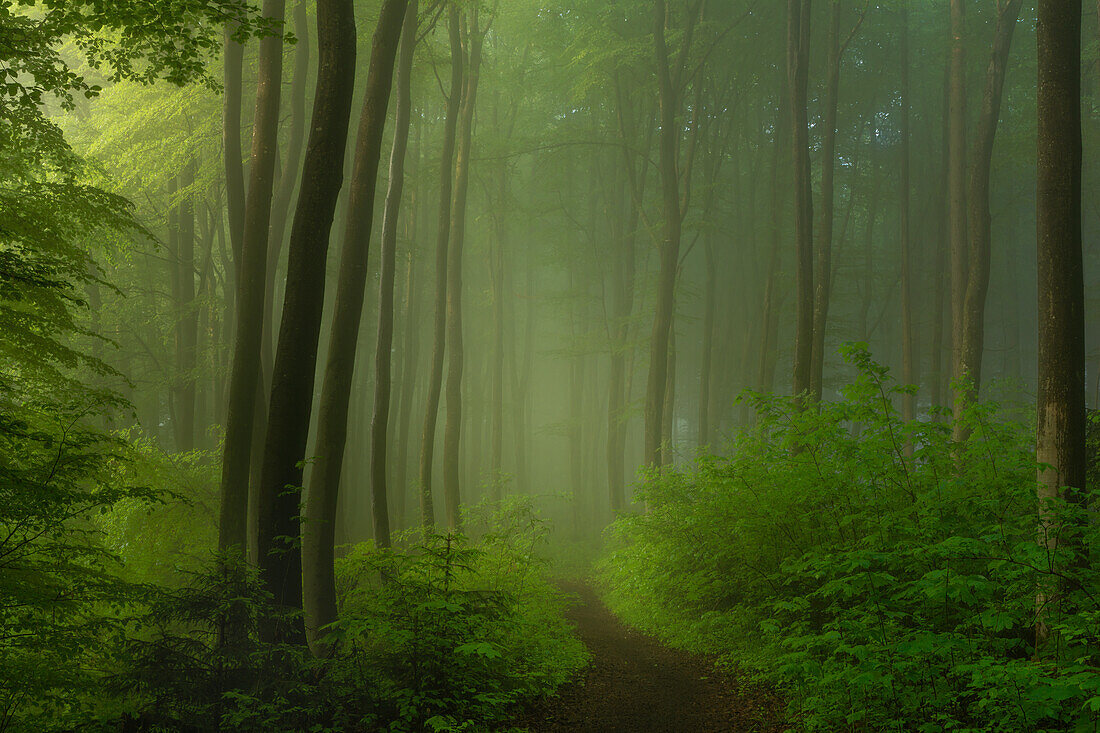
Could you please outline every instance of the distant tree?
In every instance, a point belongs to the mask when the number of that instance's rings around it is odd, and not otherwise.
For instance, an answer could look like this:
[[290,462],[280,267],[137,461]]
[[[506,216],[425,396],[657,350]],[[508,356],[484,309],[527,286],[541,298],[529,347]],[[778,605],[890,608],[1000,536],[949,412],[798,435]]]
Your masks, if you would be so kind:
[[434,527],[435,522],[432,477],[440,396],[442,388],[447,332],[447,307],[448,267],[451,227],[451,201],[452,197],[454,152],[458,118],[462,100],[464,74],[463,69],[464,64],[461,40],[459,11],[453,3],[449,7],[448,33],[451,55],[451,78],[444,126],[440,164],[440,193],[435,264],[436,280],[434,308],[432,361],[425,404],[425,415],[421,441],[419,468],[419,486],[422,525],[427,529]]

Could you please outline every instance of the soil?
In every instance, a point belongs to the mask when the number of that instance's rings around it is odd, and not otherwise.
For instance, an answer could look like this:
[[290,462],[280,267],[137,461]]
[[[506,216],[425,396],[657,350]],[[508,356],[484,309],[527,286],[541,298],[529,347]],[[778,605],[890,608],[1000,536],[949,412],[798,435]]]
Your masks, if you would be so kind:
[[592,663],[576,682],[565,685],[558,696],[545,701],[516,723],[534,733],[558,733],[582,731],[596,733],[776,733],[787,729],[782,723],[783,702],[774,692],[751,681],[716,670],[713,660],[669,648],[657,640],[623,624],[604,605],[590,586],[580,583],[562,583],[562,589],[578,598],[568,615],[591,654]]

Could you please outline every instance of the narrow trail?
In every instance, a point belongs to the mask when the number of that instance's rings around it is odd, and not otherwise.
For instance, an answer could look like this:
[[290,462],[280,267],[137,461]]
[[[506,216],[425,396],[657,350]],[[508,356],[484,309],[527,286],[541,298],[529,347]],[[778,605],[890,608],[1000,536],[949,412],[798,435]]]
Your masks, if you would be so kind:
[[592,663],[581,679],[564,687],[559,695],[528,714],[522,723],[534,733],[556,733],[580,731],[595,733],[721,733],[777,732],[784,730],[781,721],[782,704],[775,694],[753,683],[717,671],[709,660],[667,647],[656,640],[623,624],[604,605],[589,585],[563,582],[562,589],[580,598],[567,614],[592,656]]

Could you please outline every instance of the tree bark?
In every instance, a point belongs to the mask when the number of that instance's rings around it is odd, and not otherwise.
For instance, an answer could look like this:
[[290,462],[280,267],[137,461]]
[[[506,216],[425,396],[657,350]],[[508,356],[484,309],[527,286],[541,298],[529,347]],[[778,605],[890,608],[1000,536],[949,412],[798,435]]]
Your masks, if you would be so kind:
[[[368,270],[369,245],[373,226],[376,183],[396,56],[409,0],[385,0],[373,38],[349,192],[343,250],[340,263],[327,358],[317,418],[316,457],[306,498],[302,536],[303,590],[306,631],[310,646],[316,656],[327,656],[333,649],[323,641],[325,627],[336,620],[336,598],[334,568],[334,546],[340,482],[348,430],[348,416]],[[390,547],[388,510],[384,479],[372,492],[374,540],[378,547]],[[296,396],[307,428],[314,369],[312,363],[299,384],[305,395]],[[315,294],[316,321],[309,324],[315,354],[324,289],[323,256],[318,270],[322,285]],[[391,246],[388,271],[383,262],[383,300],[388,278],[389,294],[389,316],[392,324],[393,251]],[[401,159],[397,166],[403,165],[404,145],[407,140],[408,115],[407,104],[402,121],[405,130],[397,132]],[[300,445],[294,444],[295,456],[304,456],[306,431],[302,431]],[[386,347],[386,397],[384,409],[388,415],[388,369],[389,343]],[[376,441],[374,447],[385,461],[384,441],[380,450]],[[288,275],[288,306],[291,291]],[[284,344],[280,333],[280,353]],[[392,341],[392,332],[385,335]]]
[[[1038,169],[1037,173],[1038,301],[1038,387],[1036,460],[1041,466],[1038,473],[1040,512],[1039,540],[1054,567],[1060,532],[1050,501],[1063,497],[1076,499],[1072,492],[1086,488],[1085,325],[1082,238],[1082,185],[1081,74],[1081,0],[1040,0],[1038,7]],[[1039,649],[1049,634],[1043,612],[1057,597],[1057,589],[1042,588],[1037,603],[1036,645]]]
[[419,471],[421,520],[426,531],[434,530],[435,522],[432,476],[440,397],[442,386],[447,329],[447,299],[449,244],[451,224],[452,174],[457,122],[461,105],[464,74],[460,34],[458,8],[452,4],[449,10],[449,37],[451,53],[451,83],[444,126],[440,168],[440,195],[435,266],[436,280],[434,314],[432,363],[425,403],[425,416],[422,434]]
[[[260,396],[260,354],[262,335],[264,289],[266,278],[268,235],[277,148],[281,92],[283,44],[281,34],[263,38],[261,42],[251,156],[249,194],[245,203],[240,256],[238,262],[238,304],[221,479],[221,513],[219,523],[219,547],[223,552],[236,548],[243,552],[247,546],[249,486],[254,447],[254,432]],[[281,23],[285,8],[285,0],[265,0],[264,15]],[[230,211],[230,231],[233,227],[232,205]]]
[[[304,159],[301,185],[290,237],[286,288],[272,381],[260,492],[257,546],[263,578],[277,605],[301,609],[302,593],[302,555],[294,546],[300,535],[300,489],[302,485],[302,468],[310,421],[328,247],[334,211],[342,184],[354,79],[356,44],[354,10],[352,0],[317,0],[318,76],[310,132]],[[265,630],[268,636],[304,639],[304,628],[296,623],[292,628]]]

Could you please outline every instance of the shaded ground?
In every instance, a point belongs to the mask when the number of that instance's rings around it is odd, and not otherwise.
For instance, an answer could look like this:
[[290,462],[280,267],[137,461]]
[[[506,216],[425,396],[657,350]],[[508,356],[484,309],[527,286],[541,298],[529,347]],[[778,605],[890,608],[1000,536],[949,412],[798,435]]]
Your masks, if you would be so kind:
[[587,731],[594,733],[742,733],[785,730],[781,723],[782,702],[769,690],[717,671],[709,660],[672,649],[622,623],[611,614],[588,585],[565,582],[563,589],[580,597],[568,615],[592,655],[592,665],[578,682],[565,686],[558,697],[533,710],[518,724],[536,733]]

